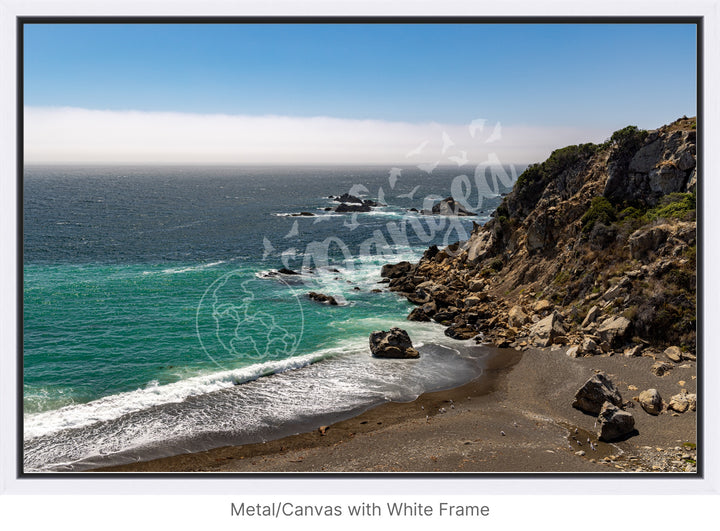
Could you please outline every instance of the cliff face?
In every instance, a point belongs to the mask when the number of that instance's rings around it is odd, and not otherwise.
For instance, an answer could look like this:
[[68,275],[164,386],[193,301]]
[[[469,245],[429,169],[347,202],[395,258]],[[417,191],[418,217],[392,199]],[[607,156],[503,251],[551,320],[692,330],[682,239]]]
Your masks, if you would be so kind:
[[419,263],[386,268],[384,275],[391,278],[390,287],[419,305],[408,318],[422,320],[433,319],[448,326],[447,334],[462,339],[482,334],[483,341],[521,348],[533,345],[547,346],[554,343],[577,345],[576,353],[623,352],[633,355],[676,344],[690,358],[695,351],[696,281],[696,237],[695,188],[697,180],[695,119],[684,118],[650,133],[630,126],[617,132],[603,145],[585,144],[556,150],[545,162],[528,167],[486,225],[475,229],[469,239],[442,250],[430,249]]

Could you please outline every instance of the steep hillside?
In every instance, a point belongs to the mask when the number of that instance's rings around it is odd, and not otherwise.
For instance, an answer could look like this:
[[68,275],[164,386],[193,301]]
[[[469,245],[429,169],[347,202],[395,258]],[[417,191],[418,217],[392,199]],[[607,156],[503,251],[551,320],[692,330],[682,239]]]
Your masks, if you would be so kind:
[[435,320],[448,326],[447,335],[460,338],[476,337],[485,342],[519,348],[557,344],[576,345],[570,355],[622,352],[632,356],[676,345],[683,358],[694,359],[696,344],[696,119],[683,118],[656,131],[643,131],[631,126],[614,133],[606,143],[571,146],[556,150],[545,162],[527,167],[486,226],[476,227],[469,239],[442,250],[430,248],[418,264],[403,263],[384,267],[383,274],[390,279],[390,287],[418,305],[407,318],[417,320]]

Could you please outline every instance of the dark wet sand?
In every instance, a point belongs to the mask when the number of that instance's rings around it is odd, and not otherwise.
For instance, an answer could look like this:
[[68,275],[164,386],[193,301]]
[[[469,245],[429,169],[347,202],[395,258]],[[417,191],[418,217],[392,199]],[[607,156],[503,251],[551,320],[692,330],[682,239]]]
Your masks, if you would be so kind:
[[[697,383],[695,362],[678,365],[662,378],[649,372],[654,359],[645,357],[599,356],[575,359],[568,358],[562,350],[532,350],[522,354],[511,350],[502,350],[491,357],[484,376],[459,388],[426,394],[409,403],[386,403],[356,417],[328,426],[324,435],[318,430],[264,443],[228,447],[96,470],[106,472],[507,472],[619,472],[617,461],[628,463],[629,456],[640,456],[632,464],[650,471],[650,461],[644,457],[657,449],[681,446],[685,442],[696,442],[696,412],[674,416],[666,412],[654,418],[637,405],[630,409],[635,418],[637,434],[614,445],[600,443],[596,451],[591,450],[585,439],[596,432],[595,418],[570,407],[576,390],[598,369],[606,372],[621,392],[623,399],[628,401],[645,389],[656,388],[666,402],[683,388],[695,394]],[[598,460],[609,455],[622,456],[609,464]],[[576,427],[582,447],[572,439]],[[575,455],[580,450],[586,451],[586,457]]]

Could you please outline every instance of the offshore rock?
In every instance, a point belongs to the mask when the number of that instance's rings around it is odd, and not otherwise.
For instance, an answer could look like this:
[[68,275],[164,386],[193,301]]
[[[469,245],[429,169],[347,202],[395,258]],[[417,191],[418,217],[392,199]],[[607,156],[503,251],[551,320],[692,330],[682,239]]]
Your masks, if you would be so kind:
[[343,203],[336,207],[335,212],[341,213],[354,212],[370,212],[372,208],[368,205],[363,204],[357,205],[359,204],[353,204]]
[[462,216],[477,216],[477,214],[466,210],[459,202],[455,201],[451,196],[435,204],[430,211],[424,210],[421,212],[426,215]]
[[336,306],[339,304],[333,296],[329,296],[321,293],[313,292],[309,292],[307,296],[312,300],[321,303],[328,304],[332,306]]
[[371,333],[369,339],[370,349],[374,357],[383,358],[410,359],[419,357],[419,352],[413,348],[412,343],[407,332],[397,327],[393,327],[388,331],[376,331]]

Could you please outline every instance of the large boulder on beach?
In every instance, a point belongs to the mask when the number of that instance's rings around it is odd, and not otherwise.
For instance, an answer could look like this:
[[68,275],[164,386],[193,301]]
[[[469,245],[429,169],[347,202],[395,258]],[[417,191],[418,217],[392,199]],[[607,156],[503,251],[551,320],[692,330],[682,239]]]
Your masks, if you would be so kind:
[[642,408],[648,413],[652,415],[658,415],[662,412],[663,402],[660,393],[655,389],[648,389],[640,393],[638,400]]
[[609,402],[605,402],[603,405],[598,417],[599,423],[598,438],[603,441],[608,442],[614,441],[622,438],[633,432],[635,423],[634,418],[631,413],[622,410],[618,407]]
[[630,331],[631,327],[631,322],[626,318],[622,316],[616,316],[606,320],[598,327],[597,332],[601,339],[613,347],[623,343]]
[[371,333],[369,339],[370,349],[374,357],[383,358],[398,358],[402,359],[415,358],[419,358],[419,352],[414,348],[407,332],[397,327],[393,327],[388,331],[375,331]]
[[599,414],[605,402],[608,402],[619,407],[622,407],[622,398],[620,392],[610,379],[603,373],[599,372],[588,379],[585,383],[576,393],[572,406],[586,413],[595,415]]
[[689,410],[695,411],[697,406],[697,399],[696,394],[688,393],[687,390],[683,390],[682,392],[672,397],[668,405],[668,410],[674,411],[679,413],[683,413]]

